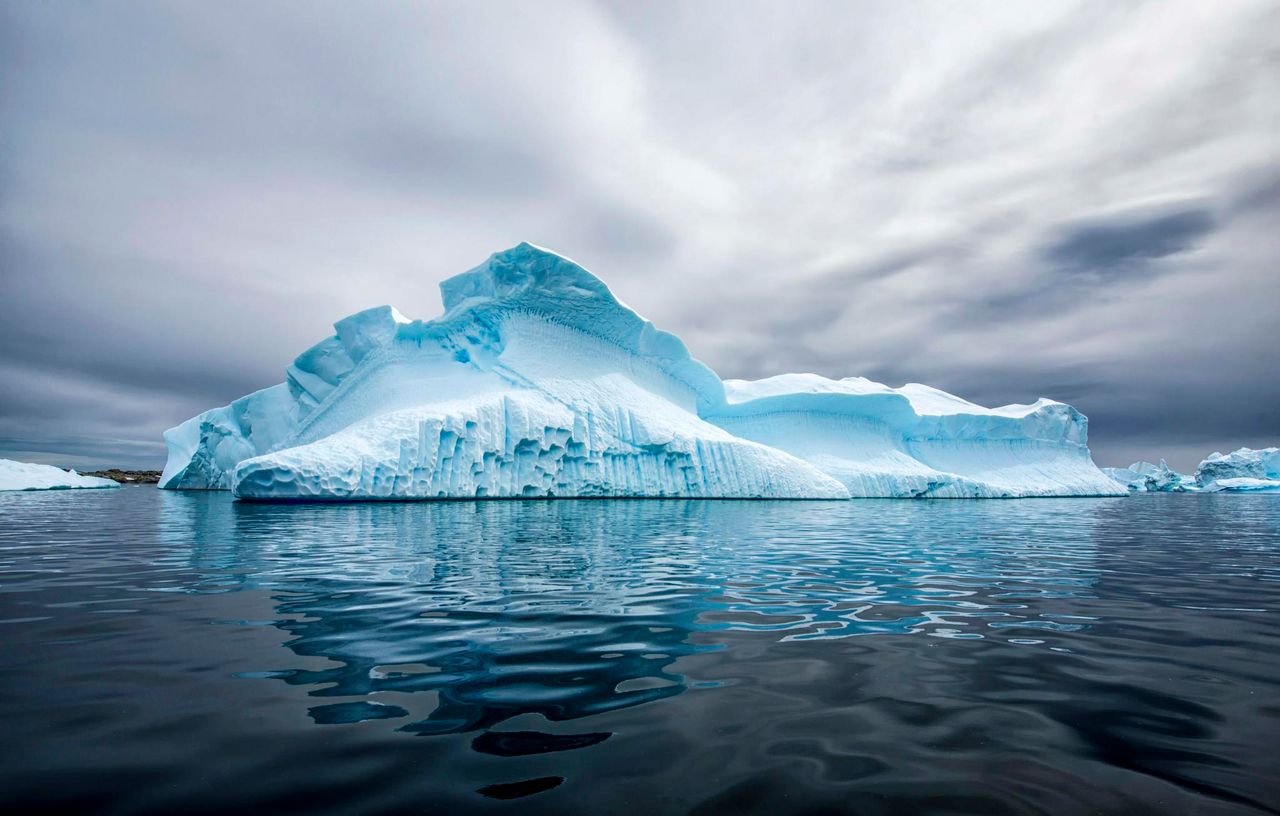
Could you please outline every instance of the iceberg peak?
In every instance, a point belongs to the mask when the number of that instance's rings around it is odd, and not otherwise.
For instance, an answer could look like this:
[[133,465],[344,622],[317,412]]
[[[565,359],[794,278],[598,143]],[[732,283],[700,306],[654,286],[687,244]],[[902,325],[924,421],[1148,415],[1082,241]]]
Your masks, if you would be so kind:
[[529,293],[545,298],[564,296],[603,300],[615,305],[622,305],[604,282],[573,261],[552,251],[523,241],[514,247],[492,254],[484,264],[447,279],[439,284],[446,315],[464,302],[474,298],[489,300],[510,300]]
[[513,313],[525,313],[611,343],[640,361],[653,366],[686,385],[696,393],[700,405],[706,407],[724,402],[724,389],[718,376],[708,366],[693,358],[681,338],[661,330],[623,303],[602,280],[566,257],[526,242],[494,254],[483,264],[440,283],[445,315],[429,323],[447,329],[480,325],[494,332],[497,343],[505,341],[501,327],[506,317]]

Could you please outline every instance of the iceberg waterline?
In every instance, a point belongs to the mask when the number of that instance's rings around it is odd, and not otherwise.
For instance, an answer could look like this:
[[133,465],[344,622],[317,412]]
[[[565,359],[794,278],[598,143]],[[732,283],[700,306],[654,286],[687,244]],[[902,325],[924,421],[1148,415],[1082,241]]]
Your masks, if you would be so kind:
[[172,489],[230,489],[237,497],[260,500],[569,497],[657,497],[843,499],[854,497],[997,497],[1125,494],[1127,490],[1095,468],[1087,448],[1087,419],[1072,407],[1048,400],[990,410],[920,384],[895,389],[860,378],[833,380],[810,374],[789,374],[754,382],[724,381],[691,354],[679,338],[657,328],[618,300],[603,282],[567,258],[523,243],[440,285],[446,313],[432,321],[410,320],[389,306],[359,312],[335,324],[335,334],[300,355],[286,372],[286,381],[199,415],[165,433],[169,457],[159,485]]
[[121,487],[118,483],[110,479],[81,475],[73,470],[63,470],[53,466],[0,459],[0,491],[58,490],[67,489],[104,489]]

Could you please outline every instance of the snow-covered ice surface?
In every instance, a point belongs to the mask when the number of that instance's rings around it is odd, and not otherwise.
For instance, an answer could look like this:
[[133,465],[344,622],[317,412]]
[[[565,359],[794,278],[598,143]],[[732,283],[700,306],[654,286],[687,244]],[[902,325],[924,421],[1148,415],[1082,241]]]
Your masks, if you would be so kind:
[[303,353],[288,370],[285,382],[194,418],[165,433],[169,454],[161,487],[231,489],[238,497],[263,500],[609,496],[840,499],[855,496],[991,497],[1124,494],[1125,490],[1094,467],[1086,447],[1086,419],[1071,407],[1050,401],[990,410],[917,384],[894,389],[859,378],[834,381],[811,375],[785,375],[753,383],[723,382],[672,334],[661,331],[619,301],[603,282],[568,259],[523,243],[440,285],[446,314],[429,321],[409,320],[388,306],[361,312],[336,324],[336,334]]
[[1166,461],[1162,459],[1157,465],[1147,462],[1135,462],[1127,468],[1100,468],[1106,475],[1123,485],[1131,492],[1193,492],[1199,490],[1199,486],[1193,477],[1181,474],[1168,467]]
[[0,491],[21,491],[34,490],[116,488],[120,486],[117,482],[105,478],[82,476],[73,470],[67,471],[53,466],[21,462],[0,458]]
[[1280,492],[1280,448],[1270,447],[1262,449],[1241,448],[1229,454],[1215,452],[1202,461],[1197,468],[1195,476],[1197,482],[1205,492]]

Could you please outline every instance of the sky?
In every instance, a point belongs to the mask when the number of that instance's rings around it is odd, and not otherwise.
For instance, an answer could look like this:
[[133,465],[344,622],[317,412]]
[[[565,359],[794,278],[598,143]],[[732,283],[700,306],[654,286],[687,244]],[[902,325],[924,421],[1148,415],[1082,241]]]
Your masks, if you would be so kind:
[[933,385],[986,405],[1061,399],[1088,415],[1091,450],[1100,466],[1163,458],[1186,471],[1211,451],[1280,445],[1280,2],[832,2],[564,3],[535,2],[0,3],[0,457],[80,467],[161,467],[164,428],[282,379],[285,366],[347,314],[386,302],[419,319],[439,314],[438,282],[524,240],[559,251],[601,276],[623,300],[685,343],[723,377],[755,378],[793,370]]

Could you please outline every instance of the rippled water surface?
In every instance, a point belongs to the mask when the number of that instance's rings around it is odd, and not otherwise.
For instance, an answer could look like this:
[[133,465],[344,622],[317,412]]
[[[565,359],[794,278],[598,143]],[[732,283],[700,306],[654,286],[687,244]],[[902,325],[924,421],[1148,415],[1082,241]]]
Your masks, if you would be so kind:
[[1280,813],[1280,496],[1157,496],[1105,500],[780,502],[582,501],[272,506],[234,503],[226,495],[131,489],[0,495],[0,799],[9,814],[71,809],[120,813],[184,813],[265,810],[311,813],[458,813],[484,811],[579,813]]

